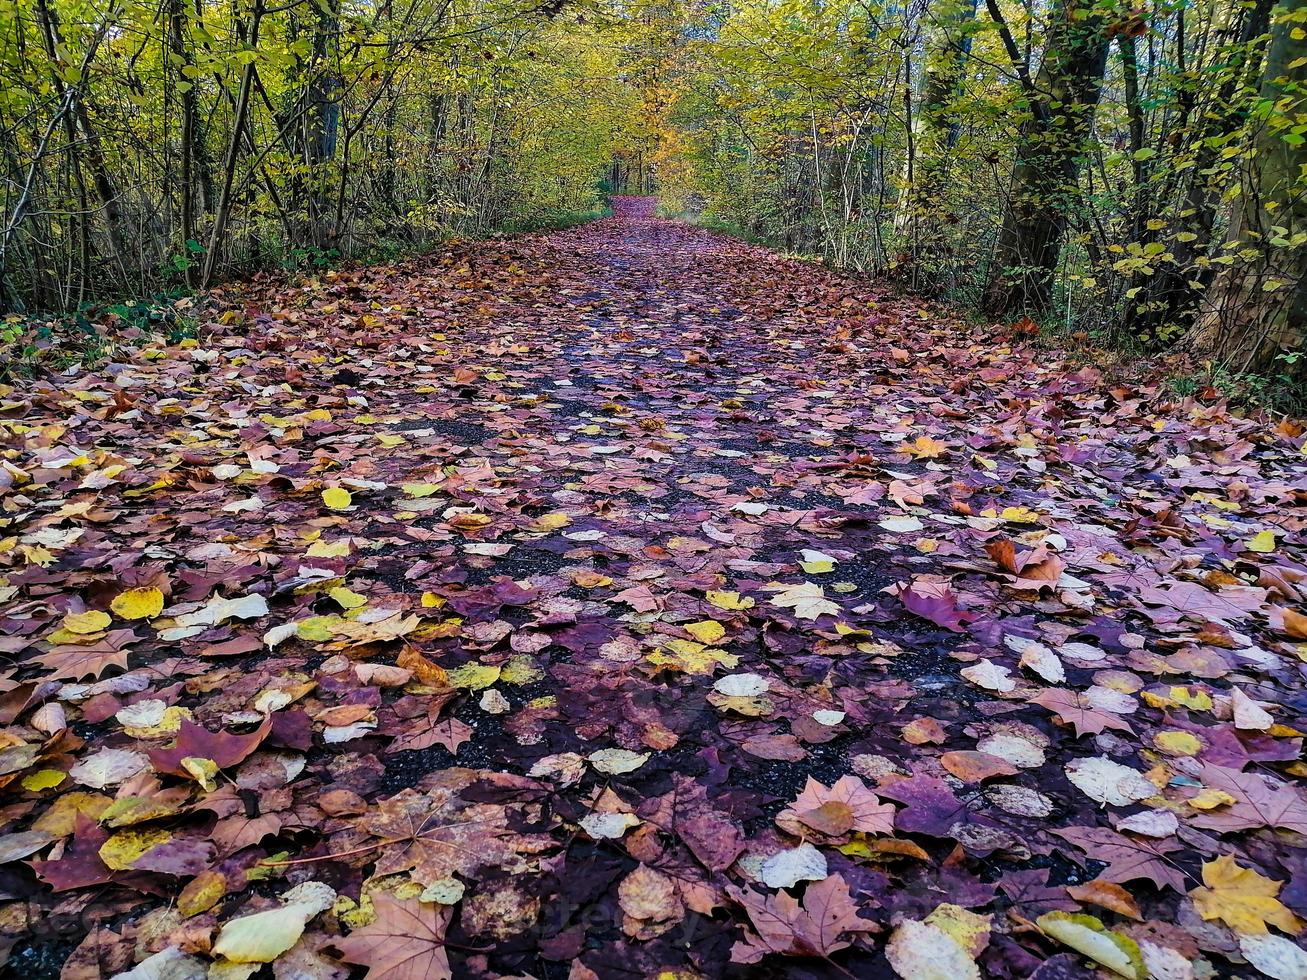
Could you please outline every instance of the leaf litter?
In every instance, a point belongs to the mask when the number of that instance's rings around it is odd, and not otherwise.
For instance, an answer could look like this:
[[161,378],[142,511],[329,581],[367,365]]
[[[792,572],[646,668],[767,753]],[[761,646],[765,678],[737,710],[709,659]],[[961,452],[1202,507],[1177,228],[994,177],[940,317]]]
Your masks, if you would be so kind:
[[1304,794],[1304,430],[1174,398],[1149,375],[1113,377],[877,286],[653,216],[647,199],[618,199],[615,217],[564,232],[453,246],[425,260],[218,289],[203,339],[167,348],[124,345],[120,361],[3,391],[0,732],[0,952],[13,975],[171,977],[402,977],[1033,976],[1090,963],[1121,977],[1301,976],[1307,897],[1307,798]]

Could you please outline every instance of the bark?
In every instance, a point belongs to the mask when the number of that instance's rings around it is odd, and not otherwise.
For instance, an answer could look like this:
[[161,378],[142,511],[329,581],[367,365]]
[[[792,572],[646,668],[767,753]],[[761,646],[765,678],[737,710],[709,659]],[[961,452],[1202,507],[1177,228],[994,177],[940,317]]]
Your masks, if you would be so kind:
[[185,25],[186,15],[183,0],[169,0],[169,36],[170,48],[180,75],[183,89],[180,96],[182,118],[180,171],[181,199],[180,208],[181,230],[181,253],[188,262],[184,271],[186,284],[194,287],[197,276],[190,243],[196,241],[195,208],[195,183],[197,111],[194,81],[182,70],[191,63],[185,40]]
[[[37,0],[38,19],[42,38],[52,70],[51,83],[61,101],[71,96],[68,110],[61,117],[70,144],[69,151],[80,182],[83,161],[89,173],[98,199],[111,249],[125,276],[127,249],[122,230],[122,217],[118,192],[109,171],[102,147],[86,107],[85,72],[82,81],[70,88],[58,71],[64,44],[58,19],[47,0]],[[116,10],[104,19],[110,24],[116,17]],[[102,31],[96,40],[96,48],[102,35]]]
[[[910,123],[908,138],[908,187],[899,216],[899,229],[905,236],[913,254],[914,278],[919,266],[931,267],[937,264],[946,249],[945,229],[951,220],[943,201],[953,151],[957,143],[960,130],[955,106],[971,45],[969,26],[975,17],[977,0],[946,0],[936,13],[933,30],[927,41],[925,69],[919,99],[913,100],[910,88],[905,88],[904,98]],[[916,117],[911,117],[915,101]]]
[[317,7],[317,20],[313,37],[312,71],[308,92],[309,111],[305,115],[305,159],[310,175],[310,200],[312,225],[316,244],[323,248],[334,245],[341,230],[337,221],[329,221],[330,207],[328,189],[331,185],[329,166],[336,156],[340,124],[339,98],[342,85],[338,64],[338,36],[340,28],[340,0],[324,0]]
[[1282,244],[1300,234],[1307,234],[1307,149],[1291,130],[1305,122],[1301,93],[1307,85],[1307,40],[1301,28],[1307,17],[1307,0],[1286,0],[1276,11],[1260,93],[1262,105],[1270,109],[1255,120],[1256,129],[1242,175],[1240,192],[1231,209],[1226,254],[1253,253],[1221,268],[1192,336],[1193,347],[1238,371],[1266,371],[1275,367],[1279,355],[1301,349],[1307,328],[1307,246]]
[[[256,73],[255,61],[251,60],[244,66],[239,93],[236,100],[235,114],[223,174],[223,182],[216,210],[214,223],[206,254],[201,284],[206,286],[211,282],[217,266],[219,246],[223,241],[230,215],[235,174],[240,158],[240,152],[245,136],[245,129]],[[249,31],[249,48],[257,49],[260,25],[264,12],[263,0],[255,0]]]
[[[1054,9],[1043,60],[1035,77],[1023,85],[1030,115],[1020,128],[1009,196],[983,306],[989,315],[1000,318],[1018,311],[1041,312],[1049,307],[1053,277],[1069,217],[1079,201],[1079,173],[1103,79],[1108,49],[1103,17],[1077,0],[1064,0]],[[1004,27],[1005,43],[1020,78],[1024,76],[1009,34]],[[991,14],[997,13],[997,4],[989,0]]]
[[[1197,261],[1210,247],[1220,219],[1221,188],[1206,174],[1220,173],[1219,160],[1224,138],[1246,124],[1246,101],[1237,97],[1261,69],[1262,51],[1256,40],[1267,34],[1274,0],[1257,0],[1250,8],[1240,9],[1230,27],[1233,38],[1222,55],[1227,73],[1211,99],[1199,106],[1197,94],[1203,78],[1196,74],[1181,80],[1179,137],[1195,148],[1193,166],[1189,169],[1177,230],[1194,236],[1188,241],[1175,240],[1170,249],[1175,258],[1144,280],[1126,310],[1125,328],[1129,334],[1146,342],[1162,341],[1191,328],[1202,303],[1204,289],[1212,283],[1213,271],[1194,267]],[[1182,35],[1177,45],[1177,60],[1182,74],[1186,76]],[[1145,242],[1156,240],[1156,232],[1136,231],[1135,240]],[[1144,199],[1142,194],[1136,206],[1137,216],[1142,217]],[[1171,186],[1157,196],[1163,200],[1170,199]]]

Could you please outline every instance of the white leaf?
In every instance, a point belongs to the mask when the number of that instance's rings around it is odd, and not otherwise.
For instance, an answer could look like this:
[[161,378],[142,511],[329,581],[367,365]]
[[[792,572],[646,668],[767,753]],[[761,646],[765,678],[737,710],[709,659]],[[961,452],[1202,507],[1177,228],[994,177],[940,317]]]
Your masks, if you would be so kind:
[[829,873],[826,859],[823,854],[810,844],[805,842],[795,848],[784,850],[766,859],[761,866],[762,881],[770,888],[791,888],[800,881],[815,881],[825,879]]
[[1074,760],[1066,769],[1069,780],[1094,801],[1104,805],[1123,806],[1157,795],[1157,788],[1139,772],[1103,757]]
[[906,980],[980,980],[981,975],[977,964],[962,946],[939,926],[915,920],[906,920],[896,928],[886,948],[886,955],[895,972]]
[[627,830],[642,823],[639,819],[632,814],[624,813],[591,813],[580,821],[580,825],[590,837],[597,839],[617,839],[622,837]]
[[769,679],[754,673],[746,673],[723,676],[714,683],[714,690],[723,695],[731,697],[756,697],[768,692],[770,685]]
[[983,660],[960,671],[961,676],[984,689],[1004,693],[1014,690],[1017,683],[1011,678],[1009,669],[988,660]]
[[641,767],[650,757],[648,753],[637,753],[629,750],[618,748],[610,748],[595,751],[588,758],[593,767],[600,772],[609,775],[625,774]]
[[1258,935],[1239,935],[1240,952],[1258,970],[1273,980],[1301,980],[1307,976],[1307,951],[1286,938],[1270,934]]
[[149,765],[148,757],[140,753],[121,749],[105,748],[79,762],[69,770],[69,776],[80,784],[97,789],[119,784],[145,770]]

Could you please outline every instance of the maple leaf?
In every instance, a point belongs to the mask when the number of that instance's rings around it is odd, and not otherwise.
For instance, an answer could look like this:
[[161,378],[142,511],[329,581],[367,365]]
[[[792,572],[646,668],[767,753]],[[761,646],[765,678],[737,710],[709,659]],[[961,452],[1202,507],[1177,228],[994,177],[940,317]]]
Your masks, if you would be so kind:
[[918,436],[912,443],[903,443],[901,451],[918,459],[934,459],[943,456],[949,449],[947,444],[935,440],[928,435]]
[[1131,726],[1118,716],[1095,707],[1084,693],[1062,688],[1048,688],[1029,699],[1029,703],[1037,704],[1053,712],[1057,723],[1075,728],[1077,738],[1087,734],[1099,734],[1105,729],[1110,729],[1133,732]]
[[674,790],[641,806],[636,812],[645,820],[680,838],[699,861],[710,870],[717,871],[729,867],[745,848],[745,839],[740,827],[727,815],[713,805],[704,786],[678,773],[674,778]]
[[183,766],[183,759],[203,759],[211,761],[220,769],[226,769],[236,765],[253,753],[270,733],[273,725],[272,716],[267,716],[257,729],[245,735],[234,734],[223,731],[211,732],[202,726],[187,720],[182,720],[176,741],[171,747],[147,750],[151,763],[156,771],[181,776],[190,776],[192,772]]
[[866,833],[893,833],[895,806],[885,803],[855,775],[844,775],[829,788],[809,776],[803,792],[776,818],[777,825],[797,836],[813,831],[832,837],[840,837],[854,830]]
[[402,734],[385,750],[389,754],[423,749],[438,744],[443,746],[452,754],[457,754],[459,747],[470,739],[474,731],[472,727],[455,718],[451,717],[443,720],[424,719],[423,723],[413,730]]
[[1071,911],[1079,908],[1079,904],[1070,898],[1064,886],[1048,884],[1050,873],[1046,867],[1008,872],[999,879],[998,886],[1014,908],[1023,916],[1030,917],[1050,910]]
[[618,592],[613,596],[614,600],[624,602],[632,607],[636,612],[643,613],[659,611],[665,606],[665,599],[652,591],[648,585],[640,584]]
[[386,892],[373,892],[375,921],[351,932],[347,937],[333,941],[332,945],[339,949],[345,962],[367,966],[366,980],[453,980],[445,942],[445,935],[452,913],[448,907],[413,899],[401,900]]
[[978,822],[978,818],[954,794],[948,783],[937,777],[919,774],[877,787],[876,795],[906,804],[906,808],[899,811],[894,823],[900,831],[920,833],[936,837],[949,837],[956,824]]
[[1266,827],[1280,828],[1307,834],[1307,800],[1297,787],[1287,784],[1272,785],[1258,773],[1242,773],[1237,770],[1206,764],[1201,768],[1200,777],[1206,788],[1227,793],[1236,801],[1229,806],[1200,813],[1190,819],[1191,824],[1198,827],[1225,832]]
[[745,941],[736,943],[732,950],[732,961],[739,963],[755,963],[770,953],[798,956],[827,956],[851,944],[840,936],[871,931],[876,927],[873,922],[859,918],[859,906],[852,900],[848,883],[839,875],[832,875],[808,886],[801,902],[786,891],[766,896],[730,886],[726,891],[737,903],[743,906],[756,933],[746,933]]
[[1220,919],[1236,933],[1254,935],[1267,933],[1267,922],[1293,935],[1300,932],[1304,923],[1276,898],[1283,883],[1266,877],[1251,869],[1240,867],[1230,855],[1222,855],[1211,862],[1205,862],[1202,868],[1203,884],[1189,893],[1203,920]]
[[1258,609],[1264,604],[1266,593],[1264,589],[1241,587],[1214,592],[1194,582],[1173,582],[1161,587],[1146,587],[1139,589],[1137,597],[1141,604],[1163,606],[1197,619],[1224,623],[1245,618],[1247,614]]
[[896,596],[908,611],[953,632],[966,632],[966,625],[977,618],[976,614],[959,608],[956,595],[947,583],[919,577],[908,583],[899,583],[885,590]]
[[155,887],[145,885],[149,878],[137,873],[119,871],[109,867],[101,857],[100,851],[111,836],[108,830],[78,811],[75,816],[75,826],[72,839],[60,858],[52,860],[36,860],[28,862],[39,877],[57,892],[102,885],[113,882],[131,885],[141,890],[155,891]]
[[1185,849],[1177,840],[1151,840],[1126,836],[1104,827],[1070,827],[1053,829],[1054,833],[1073,844],[1092,859],[1106,863],[1108,867],[1099,872],[1098,879],[1113,883],[1120,883],[1140,879],[1151,881],[1159,888],[1169,887],[1180,892],[1184,891],[1186,876],[1180,869],[1169,862],[1165,855]]
[[838,615],[841,611],[840,606],[824,597],[824,591],[821,586],[807,582],[784,588],[778,592],[769,600],[770,604],[784,608],[791,608],[797,619],[815,620],[824,615]]
[[356,826],[368,834],[381,839],[376,866],[377,876],[411,871],[414,878],[425,885],[448,878],[456,873],[471,876],[483,866],[507,864],[516,853],[516,844],[525,844],[527,840],[508,831],[506,808],[495,804],[468,803],[448,788],[441,787],[426,795],[407,789],[376,804],[375,810],[358,819]]
[[1031,550],[1018,553],[1014,542],[1007,538],[1000,538],[988,543],[985,547],[986,552],[1008,575],[1009,583],[1016,589],[1036,590],[1057,585],[1066,564],[1056,555],[1050,552],[1046,544],[1041,543]]
[[112,631],[94,644],[57,646],[34,659],[51,672],[42,679],[49,680],[67,679],[76,681],[86,677],[98,677],[111,667],[126,670],[129,652],[125,647],[140,638],[130,629]]

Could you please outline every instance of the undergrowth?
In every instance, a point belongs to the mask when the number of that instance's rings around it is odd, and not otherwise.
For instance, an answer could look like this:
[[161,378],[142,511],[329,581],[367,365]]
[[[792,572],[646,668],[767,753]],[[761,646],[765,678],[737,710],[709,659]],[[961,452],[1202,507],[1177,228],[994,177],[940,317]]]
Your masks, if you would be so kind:
[[[0,382],[50,373],[60,373],[78,365],[93,367],[113,357],[116,347],[128,340],[133,347],[151,343],[174,344],[198,337],[198,322],[188,310],[187,292],[180,288],[171,292],[121,302],[86,304],[69,314],[13,314],[0,320]],[[347,265],[381,264],[419,257],[452,240],[453,236],[421,244],[395,239],[381,239],[363,253],[347,260],[335,249],[297,248],[288,252],[280,264],[289,272],[321,272]],[[549,212],[507,223],[495,234],[517,234],[567,229],[612,215],[612,208],[605,202],[601,207],[584,211]]]

